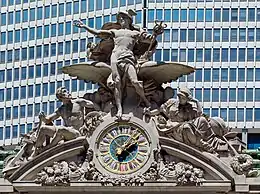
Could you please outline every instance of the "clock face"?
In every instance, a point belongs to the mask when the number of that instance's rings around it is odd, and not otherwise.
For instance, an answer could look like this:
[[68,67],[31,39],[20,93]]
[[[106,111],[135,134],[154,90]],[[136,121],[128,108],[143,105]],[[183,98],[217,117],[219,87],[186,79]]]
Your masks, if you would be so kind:
[[113,126],[108,129],[103,131],[99,137],[97,143],[97,158],[100,163],[104,168],[110,172],[118,174],[129,174],[135,172],[141,168],[146,163],[149,158],[151,150],[149,138],[145,131],[137,126],[131,124],[123,125],[118,124]]

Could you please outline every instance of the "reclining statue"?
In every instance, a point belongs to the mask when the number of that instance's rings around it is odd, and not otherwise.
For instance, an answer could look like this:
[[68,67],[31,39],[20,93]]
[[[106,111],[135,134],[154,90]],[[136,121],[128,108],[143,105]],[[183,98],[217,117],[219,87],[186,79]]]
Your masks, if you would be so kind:
[[170,99],[162,105],[160,110],[161,114],[157,118],[157,125],[159,132],[167,136],[184,143],[201,149],[209,152],[213,152],[217,148],[219,144],[225,144],[225,142],[217,137],[213,131],[209,121],[202,113],[202,109],[200,104],[198,100],[192,97],[191,92],[188,88],[181,88],[177,94],[178,98],[176,99],[172,98]]
[[[45,116],[43,112],[39,114],[39,119],[40,121],[36,133],[36,137],[35,141],[34,150],[29,159],[34,157],[40,153],[56,145],[62,140],[66,141],[74,139],[80,136],[79,128],[84,125],[85,108],[92,108],[94,107],[92,102],[88,100],[81,98],[73,99],[70,93],[63,87],[57,89],[56,93],[56,97],[63,103],[55,112],[48,116]],[[57,126],[53,124],[53,121],[59,118],[60,116],[63,120],[65,126]],[[48,141],[52,138],[50,142]],[[45,146],[43,145],[45,141]]]

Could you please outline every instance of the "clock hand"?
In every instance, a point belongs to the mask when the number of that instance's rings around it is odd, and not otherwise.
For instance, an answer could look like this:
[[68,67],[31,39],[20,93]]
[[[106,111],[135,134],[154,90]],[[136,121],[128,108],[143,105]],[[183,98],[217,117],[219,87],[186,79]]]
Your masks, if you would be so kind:
[[134,132],[125,142],[122,146],[116,149],[116,153],[117,151],[116,155],[121,155],[123,151],[126,151],[124,150],[128,149],[133,145],[137,143],[137,139],[140,135],[141,134],[140,132],[136,133]]

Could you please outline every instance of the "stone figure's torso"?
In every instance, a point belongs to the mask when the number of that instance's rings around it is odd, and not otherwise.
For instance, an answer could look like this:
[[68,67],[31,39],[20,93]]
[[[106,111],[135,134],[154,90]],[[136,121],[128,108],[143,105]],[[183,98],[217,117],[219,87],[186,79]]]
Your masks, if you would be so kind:
[[70,105],[63,105],[59,108],[58,109],[58,113],[62,118],[64,121],[65,126],[70,127],[72,127],[78,130],[83,124],[84,122],[84,107],[81,106],[79,100],[72,100],[72,104]]

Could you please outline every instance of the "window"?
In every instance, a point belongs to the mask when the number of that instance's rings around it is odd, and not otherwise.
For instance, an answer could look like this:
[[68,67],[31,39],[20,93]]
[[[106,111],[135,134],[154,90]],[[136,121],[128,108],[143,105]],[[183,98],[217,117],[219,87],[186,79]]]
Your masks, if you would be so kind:
[[246,108],[246,121],[253,121],[253,108]]
[[44,64],[43,67],[43,76],[48,76],[49,75],[48,71],[49,73],[48,68],[48,64]]
[[227,102],[227,95],[228,97],[227,93],[228,93],[226,88],[221,88],[220,91],[220,98],[221,102]]
[[206,29],[205,32],[205,41],[208,42],[212,42],[212,30],[210,29]]
[[220,60],[220,49],[213,49],[213,61],[215,62],[219,62]]
[[6,32],[1,32],[1,38],[0,36],[1,40],[0,38],[1,45],[5,45],[6,43]]
[[240,122],[244,121],[244,108],[238,108],[237,111],[237,121]]
[[238,95],[237,96],[238,100],[237,98],[238,102],[244,102],[245,98],[245,89],[243,88],[238,88]]
[[35,8],[30,8],[30,21],[35,21]]
[[41,96],[41,84],[36,84],[35,87],[35,97]]
[[163,56],[163,60],[165,61],[169,61],[170,59],[169,60],[170,54],[170,50],[168,49],[164,49]]
[[4,100],[4,96],[5,92],[4,89],[0,89],[0,101],[3,102]]
[[220,29],[214,29],[214,33],[213,38],[214,42],[220,42]]
[[28,29],[23,29],[22,32],[22,39],[23,43],[25,41],[27,41],[27,35]]
[[4,108],[0,108],[0,121],[3,121],[4,119]]
[[[87,7],[87,0],[81,0],[81,13],[86,13]],[[115,1],[116,0],[113,0],[112,6],[115,7],[113,6]],[[117,7],[117,6],[118,5],[114,6]]]
[[34,40],[35,38],[35,27],[31,27],[29,30],[29,40]]
[[204,9],[197,9],[197,21],[199,22],[203,22],[204,20]]
[[251,61],[250,62],[254,61],[254,49],[252,48],[248,48],[247,51],[247,61]]
[[71,12],[72,8],[72,3],[71,2],[67,2],[66,5],[66,15],[71,15],[72,11]]
[[212,22],[212,9],[206,9],[206,22]]
[[187,30],[185,29],[181,29],[180,32],[180,42],[186,42],[186,38]]
[[71,25],[72,27],[71,22],[66,22],[65,29],[65,33],[66,35],[71,34]]
[[231,29],[231,42],[237,42],[237,29]]
[[22,21],[24,22],[28,22],[28,10],[23,10],[23,14]]
[[51,56],[56,56],[56,43],[52,43],[51,46]]
[[64,23],[59,23],[58,26],[58,36],[62,36],[64,33]]
[[231,8],[231,22],[237,22],[238,20],[238,9],[236,8]]
[[51,37],[55,37],[57,35],[56,31],[57,25],[55,24],[51,24]]
[[62,4],[59,4],[59,16],[64,16],[64,3],[60,3]]
[[34,77],[38,78],[36,77],[41,77],[41,65],[36,65],[36,76]]
[[6,24],[6,22],[7,18],[6,13],[1,13],[1,18],[0,23],[1,21],[1,26],[5,26]]
[[188,49],[188,62],[194,62],[194,49]]
[[253,29],[248,29],[247,39],[250,43],[250,41],[254,41],[254,34],[255,30]]
[[195,22],[195,9],[189,9],[189,22]]
[[221,56],[222,60],[221,58],[222,62],[228,62],[228,49],[226,48],[222,48],[222,55]]
[[70,47],[71,49],[71,41],[66,41],[65,44],[65,54],[69,54],[71,53],[70,49],[71,51]]
[[[10,126],[6,126],[5,129],[5,137],[6,139],[10,139],[10,136],[11,130]],[[10,114],[8,111],[7,114],[8,116],[11,115],[11,111],[9,107],[8,110],[9,112],[10,110]]]
[[30,61],[32,59],[34,59],[34,47],[29,47],[29,57]]
[[219,102],[219,89],[215,88],[213,88],[212,91],[212,101],[215,102]]
[[238,71],[238,81],[245,81],[245,69],[243,68],[239,68]]
[[260,81],[260,68],[255,68],[255,81]]
[[254,69],[252,68],[247,68],[246,72],[247,74],[247,81],[253,81],[254,75]]
[[58,55],[62,55],[63,53],[63,42],[59,42],[61,43],[58,43]]
[[17,24],[21,22],[21,11],[19,10],[18,12],[18,9],[15,13],[15,23]]
[[37,29],[37,39],[42,39],[42,26],[38,26]]
[[29,76],[28,77],[29,79],[34,78],[34,66],[30,66],[29,69]]
[[41,20],[43,17],[43,8],[42,7],[38,7],[37,10],[37,20]]
[[222,42],[229,42],[229,29],[222,29]]
[[17,119],[18,117],[18,107],[16,106],[14,107],[13,108],[13,114],[12,115],[13,119]]
[[15,30],[15,43],[16,43],[20,42],[20,30]]
[[246,101],[251,102],[253,101],[253,88],[246,88]]
[[6,75],[7,73],[6,81],[8,82],[12,81],[12,69],[8,69]]
[[[180,14],[181,12],[180,17],[181,22],[186,22],[187,20],[187,9],[181,9],[181,10]],[[157,17],[157,19],[158,19],[158,18]]]
[[228,120],[231,121],[235,121],[235,117],[236,109],[234,108],[229,108],[229,112],[228,116],[229,114],[228,118],[229,116]]
[[231,48],[230,51],[230,62],[236,62],[237,60],[237,49],[235,48]]
[[8,15],[8,25],[10,25],[14,23],[14,19],[13,21],[14,18],[14,16],[13,12],[9,12]]
[[27,68],[26,67],[22,67],[21,72],[21,79],[23,80],[27,78]]
[[[194,42],[195,40],[195,30],[193,29],[188,29],[188,42]],[[177,41],[176,40],[176,42],[177,42]]]
[[240,8],[239,19],[240,22],[245,22],[246,20],[246,8]]
[[[176,61],[177,63],[178,59],[178,49],[172,49],[172,54],[171,59],[172,61]],[[156,55],[155,53],[156,58],[155,56],[156,61],[158,58],[158,61],[161,61],[161,52],[160,51],[162,50],[159,50],[158,54],[159,52],[159,55]]]
[[204,88],[203,97],[203,102],[210,102],[210,89],[208,88]]
[[219,80],[219,69],[214,68],[212,71],[212,81],[214,82],[218,82]]
[[7,40],[8,44],[12,44],[13,42],[13,31],[8,31],[8,35]]
[[196,62],[203,62],[203,49],[196,49]]
[[211,48],[207,48],[206,50],[205,48],[204,57],[204,61],[207,62],[211,62]]
[[50,18],[50,6],[45,6],[44,13],[44,18],[46,19]]
[[255,20],[255,8],[249,8],[248,11],[248,21],[254,22]]
[[22,48],[22,60],[27,60],[27,48]]
[[237,71],[236,70],[238,69],[234,68],[230,68],[229,76],[229,80],[230,82],[234,81],[235,83],[236,79],[236,73]]
[[[179,11],[178,9],[173,9],[172,14],[172,21],[175,22],[179,22],[179,14],[180,16]],[[155,20],[154,19],[153,17],[151,21]],[[149,14],[149,11],[148,12]],[[148,19],[148,21],[149,21],[149,20]]]
[[87,50],[86,49],[86,39],[81,39],[80,42],[80,52]]
[[0,83],[1,83],[5,82],[5,70],[0,70]]
[[235,102],[236,100],[236,88],[230,88],[229,91],[229,102]]
[[57,16],[57,5],[52,5],[52,9],[51,12],[52,18],[58,17]]
[[210,82],[211,80],[211,69],[204,69],[204,82]]
[[5,63],[5,51],[1,51],[0,54],[0,63]]
[[229,9],[225,9],[225,7],[222,12],[222,22],[229,22]]
[[255,101],[258,101],[259,103],[260,99],[260,88],[255,88]]
[[198,42],[203,42],[203,29],[197,29],[196,40]]

